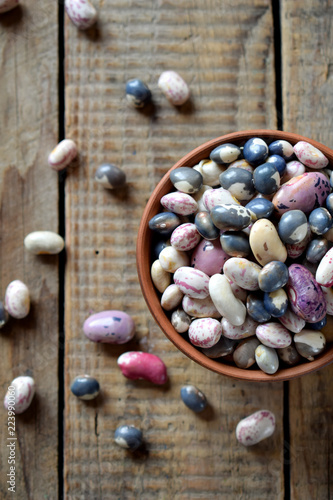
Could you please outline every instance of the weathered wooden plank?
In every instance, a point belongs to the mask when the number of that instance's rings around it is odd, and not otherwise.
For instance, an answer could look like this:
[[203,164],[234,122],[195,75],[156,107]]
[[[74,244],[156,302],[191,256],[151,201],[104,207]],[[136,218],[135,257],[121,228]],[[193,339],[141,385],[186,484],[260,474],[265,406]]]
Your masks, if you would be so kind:
[[[58,428],[58,266],[56,257],[47,258],[33,256],[24,251],[23,240],[26,234],[37,229],[58,230],[58,183],[57,174],[49,169],[46,161],[48,153],[57,141],[58,124],[57,85],[58,65],[57,40],[58,4],[37,0],[25,0],[24,5],[0,17],[0,104],[1,134],[0,149],[1,209],[0,213],[1,235],[1,292],[3,297],[7,284],[14,279],[22,279],[30,288],[32,304],[31,311],[27,318],[22,320],[13,320],[0,332],[2,356],[0,367],[1,393],[3,397],[12,378],[30,372],[36,381],[37,393],[30,408],[24,414],[16,416],[16,440],[15,458],[16,494],[19,499],[57,498],[58,492],[57,464]],[[1,413],[0,494],[1,499],[12,498],[13,494],[8,489],[7,476],[9,472],[7,440],[7,412],[3,409]]]
[[[77,142],[80,150],[80,165],[69,172],[66,182],[66,205],[68,257],[66,270],[65,465],[65,494],[68,499],[126,499],[265,498],[283,498],[283,467],[282,384],[259,385],[234,381],[206,371],[179,353],[154,323],[143,300],[136,273],[135,252],[136,235],[144,206],[155,184],[177,159],[202,142],[227,132],[249,128],[276,128],[271,7],[267,0],[225,2],[197,0],[173,1],[109,1],[94,2],[100,13],[98,27],[87,33],[80,32],[66,20],[66,134]],[[136,339],[126,346],[116,347],[90,343],[82,334],[82,325],[88,314],[107,309],[122,309],[133,315],[137,328]],[[167,363],[170,381],[165,387],[153,387],[145,382],[132,382],[125,379],[117,368],[117,356],[132,348],[157,353]],[[245,449],[236,442],[234,431],[239,419],[262,407],[271,409],[277,416],[277,431],[273,438],[253,449]],[[192,102],[178,110],[168,103],[157,87],[158,75],[165,69],[173,69],[179,72],[191,86]],[[153,91],[154,107],[150,112],[138,112],[127,107],[124,93],[125,83],[131,77],[143,78]],[[113,431],[121,423],[135,424],[142,429],[146,440],[146,450],[131,455],[113,444]],[[104,161],[115,163],[127,173],[128,187],[120,192],[109,192],[94,183],[94,171]],[[98,378],[102,388],[102,395],[90,404],[76,400],[69,391],[70,381],[80,373],[88,373]],[[180,386],[192,382],[207,394],[211,407],[203,416],[196,416],[184,407],[179,396]]]
[[[331,28],[333,9],[333,3],[329,1],[323,3],[318,0],[296,1],[282,0],[281,20],[282,24],[283,82],[283,122],[285,130],[296,132],[320,141],[328,146],[332,146],[333,105],[332,101],[333,87],[333,51],[332,47],[333,37]],[[321,371],[290,383],[290,436],[291,498],[296,499],[332,499],[333,476],[332,471],[333,458],[330,431],[333,419],[333,399],[331,386],[333,367],[330,366]]]

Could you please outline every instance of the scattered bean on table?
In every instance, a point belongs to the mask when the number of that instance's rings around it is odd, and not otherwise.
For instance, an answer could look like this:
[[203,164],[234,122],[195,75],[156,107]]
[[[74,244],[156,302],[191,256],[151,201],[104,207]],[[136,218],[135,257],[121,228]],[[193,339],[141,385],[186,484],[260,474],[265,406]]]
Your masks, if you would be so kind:
[[35,231],[30,233],[25,237],[24,241],[24,245],[27,250],[31,253],[36,255],[43,254],[56,254],[60,253],[63,249],[65,245],[64,239],[56,233],[51,231]]
[[123,344],[129,342],[133,337],[135,333],[135,325],[134,321],[130,315],[124,312],[117,310],[108,310],[90,315],[85,321],[83,327],[84,334],[92,341],[97,342],[115,344]]
[[74,141],[70,139],[65,139],[58,143],[58,144],[51,152],[48,157],[48,163],[50,167],[57,171],[61,171],[67,167],[77,155],[77,147]]
[[5,294],[5,308],[11,317],[18,319],[24,318],[29,314],[30,308],[30,295],[28,287],[20,280],[14,280],[7,286]]
[[65,0],[65,8],[68,15],[71,20],[75,26],[84,31],[94,25],[97,19],[97,12],[95,8],[89,0]]
[[120,425],[116,430],[114,434],[114,440],[117,445],[121,447],[129,450],[134,451],[140,447],[143,443],[143,436],[141,430],[132,425]]
[[29,376],[19,376],[12,381],[8,388],[4,401],[4,405],[7,410],[10,406],[14,406],[15,414],[20,414],[27,410],[31,403],[35,393],[35,383],[33,378]]
[[157,385],[162,385],[166,383],[167,379],[167,370],[163,361],[156,355],[149,353],[138,351],[130,351],[122,354],[118,359],[118,365],[124,376],[132,380],[143,379],[151,382]]
[[207,406],[207,400],[205,396],[199,389],[192,385],[181,386],[181,390],[180,392],[182,400],[186,406],[196,413],[202,412]]
[[88,375],[84,374],[85,375],[80,375],[75,378],[72,383],[70,388],[72,393],[78,398],[84,400],[91,400],[97,397],[98,393],[99,395],[100,387],[99,382],[94,378]]
[[265,439],[269,437],[274,433],[276,424],[275,421],[275,417],[273,413],[267,410],[260,410],[256,412],[243,419],[237,424],[236,431],[236,438],[241,444],[245,446],[249,446],[254,445]]

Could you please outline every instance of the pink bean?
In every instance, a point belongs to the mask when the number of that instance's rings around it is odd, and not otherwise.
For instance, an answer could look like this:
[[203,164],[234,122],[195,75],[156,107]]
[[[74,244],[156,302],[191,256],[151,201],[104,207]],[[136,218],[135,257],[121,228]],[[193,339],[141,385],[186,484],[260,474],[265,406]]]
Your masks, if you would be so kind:
[[165,383],[167,379],[167,370],[163,361],[157,355],[139,351],[130,351],[121,355],[118,359],[118,364],[124,376],[132,380],[143,379],[158,385],[161,385]]

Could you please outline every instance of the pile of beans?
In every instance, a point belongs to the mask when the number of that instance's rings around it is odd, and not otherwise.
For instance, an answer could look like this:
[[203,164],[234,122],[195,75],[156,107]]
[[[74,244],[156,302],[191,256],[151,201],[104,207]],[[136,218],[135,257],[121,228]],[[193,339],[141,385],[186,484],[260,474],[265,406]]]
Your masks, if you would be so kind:
[[281,362],[290,367],[306,360],[311,361],[326,348],[326,338],[321,330],[325,328],[327,314],[333,315],[333,248],[331,249],[333,238],[333,199],[329,161],[322,152],[307,142],[301,141],[293,146],[285,140],[275,140],[268,145],[262,138],[250,138],[242,148],[235,144],[222,144],[211,151],[210,156],[193,167],[181,167],[170,171],[170,178],[175,190],[161,197],[162,210],[149,221],[149,227],[155,233],[151,271],[152,281],[161,295],[161,307],[170,313],[170,321],[178,333],[187,335],[190,342],[209,357],[234,363],[239,367],[245,369],[255,365],[268,374],[276,373]]

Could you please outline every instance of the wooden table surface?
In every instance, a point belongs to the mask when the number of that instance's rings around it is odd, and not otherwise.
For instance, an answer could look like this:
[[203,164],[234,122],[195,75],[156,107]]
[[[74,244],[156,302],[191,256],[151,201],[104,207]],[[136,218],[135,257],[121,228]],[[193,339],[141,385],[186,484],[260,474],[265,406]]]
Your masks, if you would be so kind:
[[[78,31],[64,13],[63,1],[23,0],[20,7],[0,17],[0,71],[1,291],[3,297],[7,284],[17,278],[25,282],[31,291],[32,309],[26,320],[12,320],[0,333],[1,352],[0,377],[2,395],[14,377],[27,373],[34,377],[38,391],[29,410],[16,418],[16,495],[8,491],[7,412],[1,410],[0,498],[91,500],[285,499],[320,500],[333,498],[332,471],[332,366],[289,383],[254,384],[226,378],[205,370],[178,352],[155,324],[142,297],[136,270],[135,250],[138,225],[147,200],[159,179],[180,157],[207,140],[233,131],[258,128],[282,129],[310,137],[333,147],[333,0],[92,0],[99,13],[98,24],[86,32]],[[127,346],[92,344],[83,334],[82,325],[89,313],[118,308],[134,316],[137,337]],[[168,366],[169,382],[164,388],[125,379],[117,367],[117,356],[134,348],[158,354]],[[240,419],[263,407],[276,414],[277,428],[273,438],[246,449],[235,440],[235,426]],[[22,241],[30,231],[48,229],[65,235],[67,252],[55,257],[28,255]],[[191,103],[178,109],[170,105],[157,87],[158,76],[168,68],[179,72],[191,87]],[[48,168],[46,157],[58,141],[66,136],[78,143],[79,160],[60,175]],[[150,112],[139,112],[127,106],[124,89],[126,80],[135,76],[146,81],[153,93],[154,107]],[[126,190],[111,192],[94,183],[94,172],[101,162],[113,162],[126,172],[128,183]],[[123,422],[141,427],[146,443],[145,450],[132,454],[114,445],[113,430]],[[70,393],[70,381],[80,373],[89,373],[101,381],[101,395],[91,403],[78,400]],[[179,399],[180,386],[187,383],[197,385],[207,396],[211,407],[202,416],[191,413]]]

